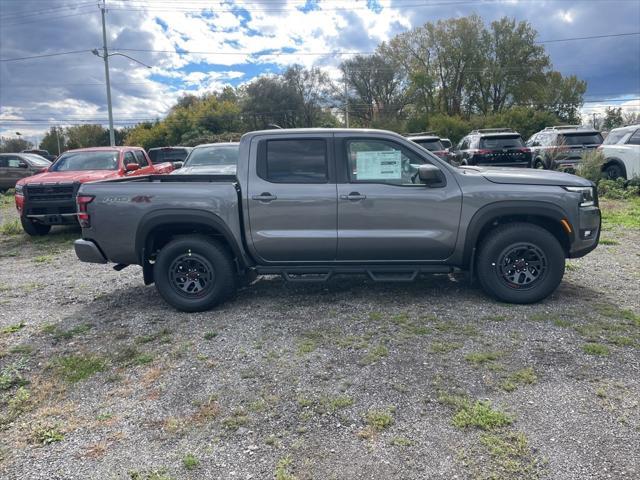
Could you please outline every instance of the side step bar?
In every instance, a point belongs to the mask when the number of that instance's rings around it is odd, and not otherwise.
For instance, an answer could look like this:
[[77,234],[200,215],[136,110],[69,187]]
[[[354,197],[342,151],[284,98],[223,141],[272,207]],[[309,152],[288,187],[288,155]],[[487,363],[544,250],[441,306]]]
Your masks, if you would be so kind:
[[445,265],[422,265],[418,266],[378,266],[356,267],[346,266],[324,267],[257,267],[256,270],[259,275],[282,275],[287,282],[297,282],[301,283],[316,282],[326,282],[335,275],[346,274],[364,274],[369,276],[374,282],[409,282],[413,281],[421,274],[444,274],[453,272],[455,268]]

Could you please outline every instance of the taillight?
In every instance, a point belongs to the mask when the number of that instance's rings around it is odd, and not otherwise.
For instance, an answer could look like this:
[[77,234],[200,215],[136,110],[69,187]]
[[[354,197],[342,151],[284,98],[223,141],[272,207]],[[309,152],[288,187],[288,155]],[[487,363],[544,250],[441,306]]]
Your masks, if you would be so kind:
[[76,197],[77,212],[77,216],[79,223],[82,228],[90,228],[90,218],[87,207],[89,203],[90,203],[94,200],[94,196],[84,195],[80,195]]
[[483,149],[479,149],[474,151],[474,154],[481,155],[491,154],[493,152],[490,150]]
[[523,153],[530,153],[532,149],[524,147],[526,148],[520,148],[519,151]]

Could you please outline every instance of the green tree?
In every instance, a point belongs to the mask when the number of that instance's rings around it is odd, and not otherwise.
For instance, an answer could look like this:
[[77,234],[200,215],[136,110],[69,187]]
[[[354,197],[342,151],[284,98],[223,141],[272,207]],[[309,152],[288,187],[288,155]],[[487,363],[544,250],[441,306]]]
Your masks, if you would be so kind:
[[66,141],[64,133],[64,129],[62,127],[53,126],[49,130],[44,136],[40,144],[39,148],[46,150],[51,154],[58,155],[66,150]]
[[615,108],[607,107],[605,111],[605,117],[603,121],[601,126],[602,130],[609,131],[614,128],[622,126],[625,124],[622,113],[622,107]]
[[65,133],[67,138],[67,145],[68,149],[84,148],[109,145],[109,131],[100,125],[92,124],[87,124],[85,125],[76,125],[67,128]]
[[537,95],[538,99],[537,104],[537,109],[552,112],[563,122],[574,124],[580,123],[580,117],[579,112],[580,108],[583,104],[583,97],[587,87],[586,82],[578,79],[575,75],[564,77],[558,71],[551,71],[546,74],[546,78],[544,82],[540,84]]
[[33,148],[33,143],[28,141],[21,138],[16,138],[0,137],[0,153],[17,153],[23,150],[29,149]]

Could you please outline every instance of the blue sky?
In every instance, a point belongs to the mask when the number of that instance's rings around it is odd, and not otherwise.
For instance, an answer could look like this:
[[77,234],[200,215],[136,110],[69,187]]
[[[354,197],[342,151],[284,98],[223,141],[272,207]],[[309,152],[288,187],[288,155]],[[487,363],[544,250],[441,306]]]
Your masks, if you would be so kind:
[[[201,93],[218,89],[228,84],[236,86],[265,73],[277,72],[294,63],[321,66],[337,78],[339,62],[348,57],[334,52],[369,52],[396,34],[431,21],[477,13],[488,23],[505,15],[532,23],[546,47],[555,68],[566,75],[574,74],[588,82],[584,115],[602,111],[606,105],[622,105],[627,112],[640,109],[640,35],[554,42],[569,38],[640,32],[640,0],[228,0],[107,0],[108,42],[113,51],[119,50],[152,66],[150,70],[122,57],[113,57],[111,62],[114,114],[117,125],[163,116],[183,92]],[[102,44],[100,14],[94,0],[0,0],[0,60],[47,55],[51,56],[15,61],[0,61],[0,135],[10,135],[17,130],[34,139],[52,124],[107,120],[103,62],[89,52]]]

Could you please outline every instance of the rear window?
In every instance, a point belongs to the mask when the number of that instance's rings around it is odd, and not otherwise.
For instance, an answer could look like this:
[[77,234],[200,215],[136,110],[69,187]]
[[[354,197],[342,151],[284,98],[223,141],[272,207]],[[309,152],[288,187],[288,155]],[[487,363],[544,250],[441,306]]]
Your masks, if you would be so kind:
[[615,130],[611,131],[605,139],[603,144],[608,145],[622,143],[623,138],[628,137],[633,131],[626,129],[622,129],[620,130]]
[[266,157],[263,165],[259,165],[259,173],[265,180],[275,183],[326,183],[328,179],[328,170],[326,141],[321,139],[301,139],[297,140],[266,140]]
[[525,146],[522,139],[519,135],[510,135],[512,136],[489,137],[485,137],[481,138],[479,148],[490,149],[516,148]]
[[429,140],[414,140],[414,142],[430,151],[440,151],[444,150],[444,147],[442,143],[439,139],[431,139]]
[[183,149],[175,148],[177,149],[164,150],[162,151],[163,155],[163,161],[166,162],[184,161],[188,155],[189,151],[187,149]]
[[189,167],[198,166],[234,165],[237,165],[239,146],[235,145],[236,146],[212,146],[195,148],[191,153],[184,165]]
[[50,170],[53,171],[72,171],[95,170],[118,170],[119,151],[95,151],[93,152],[73,152],[63,154],[53,165]]
[[603,141],[601,134],[596,132],[586,132],[584,133],[577,133],[565,134],[559,135],[558,142],[561,145],[586,145],[601,144]]

